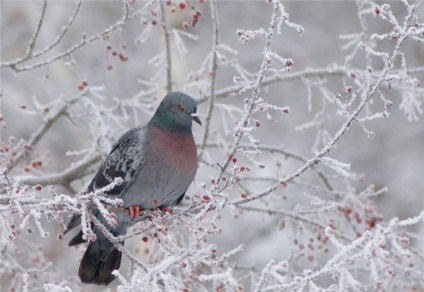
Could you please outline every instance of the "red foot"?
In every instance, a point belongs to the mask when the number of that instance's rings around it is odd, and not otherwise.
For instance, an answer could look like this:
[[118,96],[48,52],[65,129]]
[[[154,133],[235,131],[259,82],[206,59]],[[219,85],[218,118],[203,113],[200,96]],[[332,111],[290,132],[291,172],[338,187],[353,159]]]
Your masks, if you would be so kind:
[[129,207],[130,217],[132,218],[132,222],[133,221],[139,216],[141,208],[138,206],[131,206]]

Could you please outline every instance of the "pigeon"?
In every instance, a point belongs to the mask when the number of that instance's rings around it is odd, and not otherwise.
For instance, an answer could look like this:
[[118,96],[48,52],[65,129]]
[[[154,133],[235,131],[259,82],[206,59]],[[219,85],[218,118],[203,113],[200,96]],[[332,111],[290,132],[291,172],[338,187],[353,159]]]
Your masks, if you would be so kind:
[[[117,225],[112,227],[106,221],[97,209],[92,211],[98,220],[115,236],[124,235],[129,227],[135,223],[141,211],[175,206],[182,200],[189,186],[195,177],[198,165],[197,151],[192,132],[192,120],[201,125],[201,121],[196,114],[197,104],[193,98],[181,92],[171,92],[163,99],[152,118],[145,126],[132,129],[125,133],[116,143],[88,187],[87,191],[92,192],[109,185],[117,178],[121,178],[122,183],[105,192],[104,195],[111,198],[120,198],[123,202],[123,207],[128,208],[130,212],[116,212]],[[82,282],[100,285],[108,285],[115,277],[112,272],[119,269],[122,255],[97,227],[92,223],[93,232],[96,236],[96,240],[89,243],[79,267],[79,276]],[[81,214],[74,214],[67,227],[66,233],[81,223]],[[82,230],[69,242],[69,246],[74,246],[85,242]]]

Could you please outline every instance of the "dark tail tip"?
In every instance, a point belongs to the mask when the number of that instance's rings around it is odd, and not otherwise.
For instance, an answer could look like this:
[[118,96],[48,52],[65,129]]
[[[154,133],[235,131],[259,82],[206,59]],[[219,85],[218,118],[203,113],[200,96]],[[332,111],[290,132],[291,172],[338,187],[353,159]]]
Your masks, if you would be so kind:
[[105,244],[110,245],[110,242],[103,242],[98,240],[90,243],[81,261],[79,271],[79,277],[83,283],[91,283],[99,285],[107,285],[115,279],[115,276],[112,275],[112,272],[119,269],[121,263],[122,253],[114,248],[112,249],[104,260],[101,259],[101,252],[100,245]]
[[83,232],[81,231],[75,236],[74,236],[68,244],[68,246],[74,246],[85,242],[85,240],[81,237],[83,236]]

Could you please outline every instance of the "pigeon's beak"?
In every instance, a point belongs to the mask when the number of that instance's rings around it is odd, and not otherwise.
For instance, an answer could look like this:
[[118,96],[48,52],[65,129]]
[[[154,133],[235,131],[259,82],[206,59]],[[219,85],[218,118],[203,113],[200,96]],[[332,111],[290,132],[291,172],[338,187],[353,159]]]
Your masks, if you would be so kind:
[[200,125],[202,125],[201,120],[199,118],[197,114],[193,113],[191,115],[193,121],[194,121]]

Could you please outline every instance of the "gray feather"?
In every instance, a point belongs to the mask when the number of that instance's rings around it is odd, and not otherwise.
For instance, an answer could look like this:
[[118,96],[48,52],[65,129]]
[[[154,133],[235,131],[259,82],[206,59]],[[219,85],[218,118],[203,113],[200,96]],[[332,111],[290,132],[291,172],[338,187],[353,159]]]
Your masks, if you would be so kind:
[[[121,198],[125,207],[139,206],[143,209],[153,209],[159,207],[176,205],[181,201],[186,191],[193,180],[197,170],[197,153],[191,129],[193,120],[200,124],[200,120],[195,115],[197,107],[196,103],[190,96],[177,92],[167,94],[152,118],[146,126],[128,131],[116,142],[105,161],[96,174],[88,187],[87,191],[91,192],[107,186],[119,176],[124,182],[107,191],[102,195]],[[83,283],[108,284],[115,278],[110,273],[115,269],[119,269],[121,258],[121,253],[115,250],[113,245],[94,225],[93,230],[97,237],[96,241],[90,243],[80,265],[80,277]],[[130,225],[135,223],[128,214],[121,212],[117,213],[117,226],[109,226],[97,210],[91,210],[96,217],[115,236],[124,235]],[[69,230],[79,225],[81,220],[79,214],[75,214],[67,226]],[[76,245],[84,242],[81,231],[71,240],[70,245]]]

